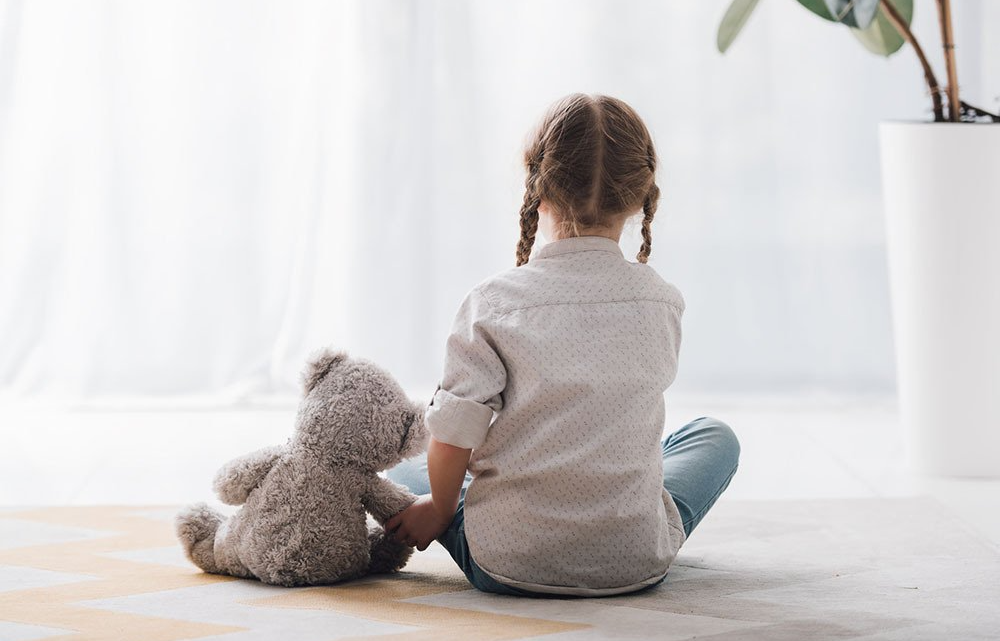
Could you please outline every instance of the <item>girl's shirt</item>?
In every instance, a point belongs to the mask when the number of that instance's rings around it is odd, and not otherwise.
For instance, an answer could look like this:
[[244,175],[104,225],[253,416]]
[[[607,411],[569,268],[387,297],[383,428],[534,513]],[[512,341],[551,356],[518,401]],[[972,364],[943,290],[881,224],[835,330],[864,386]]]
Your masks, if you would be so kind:
[[664,391],[675,378],[684,304],[680,293],[649,266],[626,261],[616,241],[595,235],[559,240],[540,247],[525,265],[501,273],[477,286],[462,303],[447,343],[444,374],[425,417],[428,428],[437,440],[473,451],[469,466],[473,478],[465,496],[465,531],[472,557],[483,570],[501,583],[537,592],[595,595],[629,592],[661,580],[685,538],[676,504],[662,485],[661,437],[664,424]]

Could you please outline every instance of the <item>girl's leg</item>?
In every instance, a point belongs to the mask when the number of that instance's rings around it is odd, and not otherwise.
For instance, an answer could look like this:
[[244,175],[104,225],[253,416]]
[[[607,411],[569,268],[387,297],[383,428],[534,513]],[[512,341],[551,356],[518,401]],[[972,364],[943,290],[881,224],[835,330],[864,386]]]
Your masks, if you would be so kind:
[[729,484],[738,467],[740,445],[732,429],[717,419],[703,417],[694,420],[670,435],[662,442],[663,458],[663,485],[673,498],[681,515],[685,534],[690,534]]
[[417,495],[430,494],[429,480],[427,471],[426,454],[410,459],[404,460],[396,466],[386,471],[386,477],[394,482],[404,486]]
[[[467,473],[461,492],[461,497],[457,511],[449,527],[437,540],[450,554],[473,586],[480,590],[493,593],[521,595],[529,593],[503,585],[493,579],[476,565],[469,551],[464,529],[464,497],[466,489],[472,477]],[[419,495],[430,493],[426,456],[420,456],[403,462],[386,472],[386,476],[391,480],[409,488],[411,492]]]
[[481,591],[500,594],[528,596],[532,595],[531,593],[501,584],[481,569],[475,562],[469,550],[468,544],[464,529],[464,501],[460,501],[457,511],[449,527],[437,540],[450,554],[456,563],[466,576],[471,585]]
[[[427,494],[431,492],[427,467],[427,459],[425,454],[403,461],[396,466],[386,471],[387,478],[406,487],[415,494],[420,495]],[[460,497],[464,499],[465,491],[472,478],[467,472],[462,487]]]

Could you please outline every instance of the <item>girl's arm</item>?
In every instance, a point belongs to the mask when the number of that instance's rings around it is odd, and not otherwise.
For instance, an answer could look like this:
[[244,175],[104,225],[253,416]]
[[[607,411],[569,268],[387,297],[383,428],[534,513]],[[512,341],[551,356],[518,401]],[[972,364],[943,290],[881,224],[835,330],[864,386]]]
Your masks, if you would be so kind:
[[462,486],[471,456],[472,449],[466,449],[438,441],[432,437],[428,449],[428,471],[434,507],[440,515],[447,517],[449,524],[456,511]]
[[428,450],[428,471],[432,494],[420,497],[409,507],[387,521],[385,526],[387,531],[392,532],[395,539],[406,544],[415,545],[421,551],[448,528],[456,511],[462,485],[472,450],[457,447],[431,438]]
[[419,497],[413,505],[386,522],[386,530],[394,533],[396,540],[424,549],[450,525],[456,511],[462,486],[472,451],[484,443],[495,414],[501,410],[507,381],[506,367],[498,351],[494,334],[496,322],[491,306],[484,293],[477,288],[471,291],[461,305],[446,344],[444,375],[425,414],[425,424],[431,436],[427,460],[431,494]]

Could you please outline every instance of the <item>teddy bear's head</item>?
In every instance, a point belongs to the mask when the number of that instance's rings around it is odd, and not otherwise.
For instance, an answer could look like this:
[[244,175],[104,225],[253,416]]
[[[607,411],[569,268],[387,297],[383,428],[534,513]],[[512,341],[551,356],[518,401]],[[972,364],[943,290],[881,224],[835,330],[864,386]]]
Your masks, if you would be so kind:
[[294,444],[300,445],[337,465],[345,465],[370,471],[378,471],[392,467],[404,459],[422,452],[426,447],[428,436],[424,423],[424,406],[409,399],[395,379],[383,369],[368,361],[348,357],[346,353],[327,349],[319,352],[311,358],[302,374],[303,399],[299,407]]

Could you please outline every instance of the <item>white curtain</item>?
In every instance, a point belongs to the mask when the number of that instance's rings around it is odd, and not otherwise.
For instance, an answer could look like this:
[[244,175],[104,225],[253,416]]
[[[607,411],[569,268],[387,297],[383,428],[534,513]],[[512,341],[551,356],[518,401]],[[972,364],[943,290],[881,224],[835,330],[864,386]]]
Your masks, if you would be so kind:
[[[457,304],[473,284],[513,264],[521,189],[520,149],[529,128],[552,100],[574,91],[607,93],[627,100],[644,116],[658,144],[662,192],[651,263],[686,294],[688,309],[677,390],[696,393],[892,392],[894,379],[878,170],[877,123],[882,119],[927,118],[929,104],[911,51],[883,61],[862,50],[845,29],[822,22],[790,0],[763,3],[727,56],[714,51],[715,28],[727,2],[584,0],[445,1],[357,0],[336,2],[7,0],[0,3],[0,396],[81,403],[150,402],[222,404],[294,395],[301,361],[318,345],[335,345],[385,365],[415,394],[432,391],[440,372],[443,346]],[[955,4],[960,75],[966,99],[996,110],[1000,81],[997,59],[1000,11],[987,0]],[[935,58],[938,52],[933,2],[918,2],[915,29]],[[633,228],[622,243],[631,255],[639,245]]]

